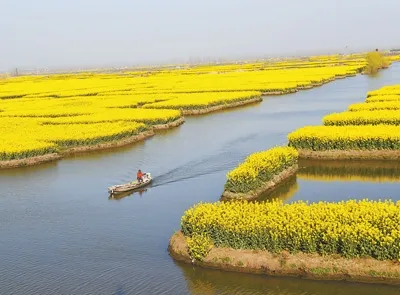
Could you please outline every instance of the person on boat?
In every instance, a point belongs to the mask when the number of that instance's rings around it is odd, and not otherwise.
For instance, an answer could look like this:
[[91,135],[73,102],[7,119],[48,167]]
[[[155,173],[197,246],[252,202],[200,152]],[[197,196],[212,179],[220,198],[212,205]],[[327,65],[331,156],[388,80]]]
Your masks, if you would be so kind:
[[137,179],[139,183],[142,183],[143,181],[143,174],[139,168],[137,175]]

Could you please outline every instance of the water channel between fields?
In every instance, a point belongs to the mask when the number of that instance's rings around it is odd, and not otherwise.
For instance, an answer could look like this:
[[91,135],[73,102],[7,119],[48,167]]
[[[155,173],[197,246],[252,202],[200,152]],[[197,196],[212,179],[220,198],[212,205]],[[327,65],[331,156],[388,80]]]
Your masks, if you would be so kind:
[[[0,294],[30,295],[37,294],[241,294],[299,295],[334,294],[348,295],[400,294],[398,287],[330,282],[311,281],[291,278],[275,278],[203,269],[174,262],[167,252],[168,241],[172,233],[179,229],[180,219],[184,211],[194,204],[202,201],[213,202],[218,200],[222,192],[226,173],[251,153],[286,143],[286,134],[302,126],[320,124],[323,116],[332,112],[345,110],[349,104],[363,101],[367,91],[391,84],[400,83],[400,64],[394,64],[390,69],[383,71],[375,77],[359,76],[336,81],[317,88],[284,96],[266,97],[261,104],[186,119],[186,123],[175,129],[156,133],[155,137],[129,147],[77,156],[38,166],[0,171]],[[400,185],[398,163],[330,163],[308,162],[301,164],[299,174],[266,198],[277,197],[287,200],[334,201],[351,198],[386,198],[399,199]],[[106,187],[131,180],[139,168],[153,173],[154,184],[145,191],[124,196],[118,199],[109,199]]]

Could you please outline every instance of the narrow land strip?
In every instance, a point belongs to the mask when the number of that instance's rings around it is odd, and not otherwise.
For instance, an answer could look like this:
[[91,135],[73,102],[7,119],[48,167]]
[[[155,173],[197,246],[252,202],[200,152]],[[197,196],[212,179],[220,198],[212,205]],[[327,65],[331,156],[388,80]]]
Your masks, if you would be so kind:
[[31,166],[40,164],[44,163],[61,159],[62,157],[63,156],[58,153],[50,153],[52,154],[48,154],[37,156],[21,159],[10,160],[6,161],[0,161],[0,169],[16,168],[20,167]]
[[400,150],[336,150],[316,151],[304,149],[298,149],[300,159],[326,160],[400,160]]
[[205,114],[225,109],[232,108],[240,107],[241,106],[260,102],[262,101],[262,97],[255,97],[253,98],[244,100],[231,103],[222,104],[204,108],[202,109],[184,110],[182,111],[183,115],[191,116],[192,115],[198,115]]
[[146,139],[155,135],[154,130],[170,129],[178,126],[184,123],[184,117],[166,124],[158,125],[153,126],[152,130],[149,130],[127,138],[122,139],[117,141],[113,141],[101,143],[95,145],[81,146],[63,149],[61,149],[59,153],[55,153],[32,157],[5,161],[0,161],[0,169],[14,168],[27,166],[31,166],[40,164],[61,159],[61,158],[75,154],[88,152],[93,151],[105,150],[129,145],[138,142],[142,141]]
[[238,200],[252,200],[256,199],[262,195],[273,190],[281,183],[296,173],[298,169],[298,165],[296,164],[284,170],[275,176],[270,180],[264,183],[262,187],[261,187],[256,190],[245,193],[235,193],[225,190],[220,198],[223,200],[231,200],[229,199]]
[[299,253],[294,255],[286,252],[279,254],[275,254],[265,251],[235,249],[229,248],[219,248],[213,247],[206,257],[201,261],[193,261],[188,252],[188,247],[184,236],[181,232],[177,232],[170,238],[168,250],[171,256],[177,260],[205,267],[219,269],[226,271],[233,271],[274,276],[294,276],[308,279],[323,280],[342,280],[355,282],[388,284],[395,285],[400,285],[400,263],[391,261],[381,261],[370,258],[360,258],[348,259],[337,256],[321,256],[317,254],[311,254]]

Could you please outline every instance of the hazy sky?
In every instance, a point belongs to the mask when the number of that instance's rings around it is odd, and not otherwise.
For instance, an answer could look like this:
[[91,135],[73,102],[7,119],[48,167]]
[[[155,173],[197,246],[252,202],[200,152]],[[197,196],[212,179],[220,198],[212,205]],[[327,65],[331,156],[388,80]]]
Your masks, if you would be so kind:
[[17,67],[25,68],[36,67],[64,67],[126,65],[176,61],[186,61],[190,58],[212,57],[240,58],[249,56],[290,55],[337,50],[344,52],[347,45],[350,51],[388,47],[400,47],[400,27],[397,22],[400,11],[400,0],[275,0],[204,0],[200,1],[182,0],[41,0],[1,0],[0,9],[0,70],[6,70]]

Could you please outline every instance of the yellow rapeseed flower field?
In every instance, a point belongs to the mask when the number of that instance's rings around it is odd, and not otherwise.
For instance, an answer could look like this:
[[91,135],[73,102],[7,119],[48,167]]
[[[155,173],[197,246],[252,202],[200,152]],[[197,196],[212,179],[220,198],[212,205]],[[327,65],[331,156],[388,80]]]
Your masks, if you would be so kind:
[[[298,149],[305,149],[317,151],[336,150],[396,150],[400,149],[400,114],[400,96],[395,95],[400,89],[400,85],[391,85],[369,92],[365,102],[351,105],[348,111],[329,114],[322,119],[325,126],[307,126],[299,129],[293,132],[288,135],[289,145]],[[387,100],[378,98],[390,98]]]
[[400,112],[397,110],[363,110],[355,112],[350,111],[339,113],[335,113],[325,116],[323,120],[324,125],[328,126],[337,125],[335,126],[346,125],[376,125],[380,124],[395,125],[400,125]]
[[[187,238],[202,236],[201,240],[197,238],[196,248],[204,251],[211,242],[217,247],[228,247],[236,249],[246,249],[265,250],[276,253],[286,250],[292,253],[302,252],[309,253],[317,253],[322,255],[337,254],[348,258],[361,257],[370,257],[380,260],[398,260],[400,256],[400,202],[395,203],[391,201],[348,200],[336,203],[322,202],[309,204],[301,201],[285,205],[282,201],[263,202],[259,203],[255,202],[241,201],[209,203],[200,203],[192,207],[185,212],[181,220],[181,230]],[[198,244],[202,241],[206,245],[202,247]]]
[[353,112],[364,111],[386,110],[399,110],[400,108],[400,96],[399,96],[397,101],[379,101],[367,103],[359,103],[353,104],[348,107],[348,110]]
[[160,102],[151,103],[144,105],[144,108],[150,109],[154,108],[159,109],[168,109],[191,110],[196,110],[219,105],[248,100],[253,98],[260,97],[262,93],[255,91],[241,91],[237,92],[219,92],[197,93],[178,94],[174,99],[165,100]]
[[400,126],[390,125],[349,125],[347,126],[305,126],[293,132],[288,135],[289,146],[299,149],[305,149],[317,151],[334,150],[396,150],[400,149]]
[[400,109],[400,85],[389,85],[376,90],[368,92],[366,102],[349,105],[348,111],[337,113],[333,113],[324,117],[323,120],[324,125],[375,125],[380,124],[399,125],[400,117],[398,110]]
[[179,110],[165,110],[134,108],[114,108],[107,110],[101,109],[90,114],[84,115],[53,118],[39,120],[45,124],[88,124],[106,122],[115,122],[122,121],[141,122],[150,125],[165,124],[179,119],[182,115]]
[[298,159],[298,153],[294,148],[288,147],[274,147],[274,148],[264,151],[252,154],[246,158],[244,162],[227,174],[227,181],[224,188],[228,191],[236,193],[246,193],[260,187],[265,183],[284,170],[296,164]]
[[388,102],[392,101],[396,102],[400,102],[400,95],[373,95],[375,96],[366,97],[368,98],[364,101],[367,103],[382,102]]
[[131,122],[113,122],[111,123],[107,122],[105,123],[81,124],[69,124],[47,125],[40,125],[37,138],[45,142],[52,142],[56,143],[61,147],[73,147],[78,146],[93,145],[106,142],[115,141],[136,135],[141,132],[146,130],[147,126],[143,123]]
[[343,56],[334,55],[321,57],[312,57],[307,60],[291,59],[268,62],[258,62],[238,64],[190,66],[184,65],[180,68],[139,69],[116,73],[84,73],[24,76],[0,79],[0,120],[7,126],[13,125],[2,133],[6,139],[0,146],[0,160],[24,158],[54,152],[64,145],[91,145],[99,141],[117,140],[130,134],[135,134],[154,125],[170,123],[182,117],[182,110],[193,109],[202,109],[212,106],[228,104],[232,102],[245,101],[255,97],[260,97],[262,93],[285,93],[326,83],[335,79],[354,75],[362,71],[366,64],[365,57],[361,55]]
[[60,148],[67,147],[90,145],[121,139],[135,135],[147,129],[146,125],[142,123],[132,122],[121,122],[88,124],[74,124],[44,125],[34,118],[0,118],[0,132],[2,135],[2,140],[0,143],[0,161],[22,159],[57,152]]
[[377,96],[396,95],[400,95],[400,85],[388,85],[372,91],[367,92],[367,97]]

